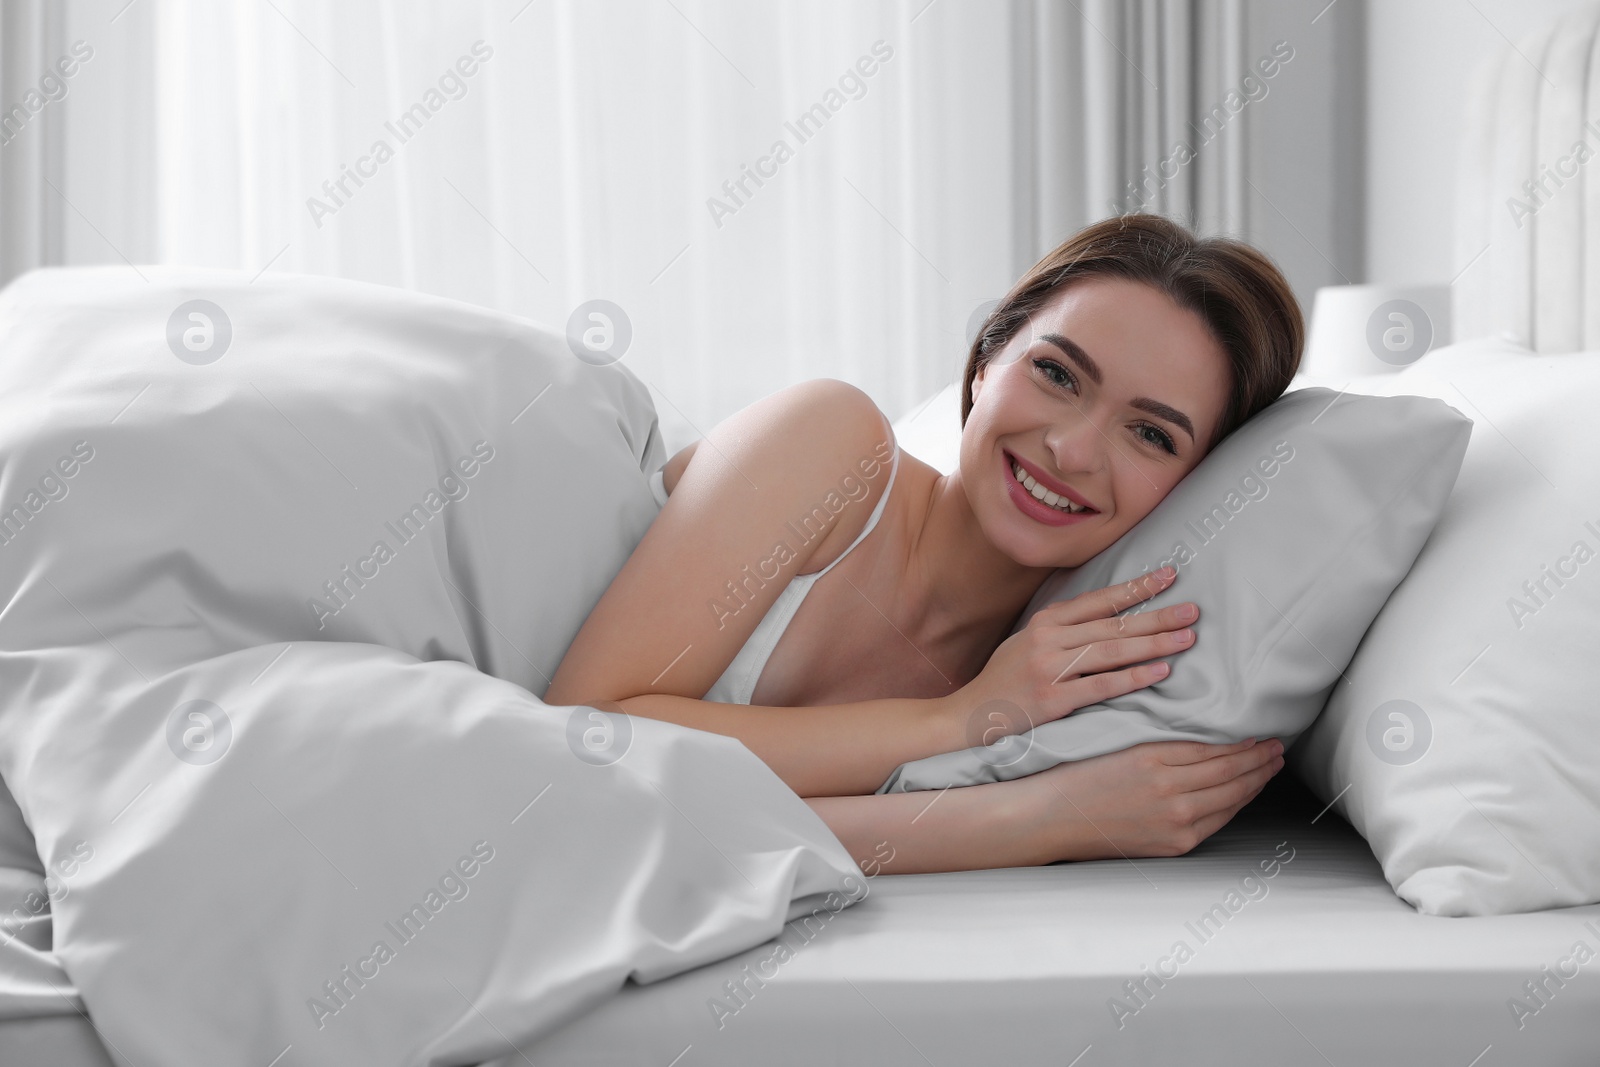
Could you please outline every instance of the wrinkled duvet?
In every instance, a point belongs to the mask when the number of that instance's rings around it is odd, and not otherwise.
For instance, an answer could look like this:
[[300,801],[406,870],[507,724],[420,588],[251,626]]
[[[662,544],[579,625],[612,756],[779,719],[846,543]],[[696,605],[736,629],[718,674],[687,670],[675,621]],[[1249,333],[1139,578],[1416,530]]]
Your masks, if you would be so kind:
[[665,459],[648,390],[621,364],[575,358],[564,335],[506,315],[415,293],[319,277],[119,267],[34,271],[0,293],[0,777],[33,838],[53,917],[53,950],[113,1056],[138,1064],[471,1064],[505,1055],[614,994],[625,981],[651,982],[771,940],[787,920],[859,895],[851,858],[811,810],[736,740],[598,709],[546,706],[539,698],[585,617],[657,513],[646,479]]

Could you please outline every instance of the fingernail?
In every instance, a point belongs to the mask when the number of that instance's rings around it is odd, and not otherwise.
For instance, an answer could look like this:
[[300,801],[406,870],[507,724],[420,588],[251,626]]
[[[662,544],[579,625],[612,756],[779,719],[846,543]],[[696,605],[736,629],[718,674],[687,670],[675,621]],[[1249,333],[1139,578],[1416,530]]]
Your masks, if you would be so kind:
[[1186,628],[1175,633],[1175,638],[1181,643],[1188,643],[1194,639],[1194,633],[1192,629]]
[[1162,577],[1170,577],[1175,576],[1176,572],[1175,567],[1168,565],[1160,568],[1153,573]]
[[1198,615],[1197,606],[1188,603],[1178,606],[1177,613],[1178,618],[1185,620],[1192,620]]

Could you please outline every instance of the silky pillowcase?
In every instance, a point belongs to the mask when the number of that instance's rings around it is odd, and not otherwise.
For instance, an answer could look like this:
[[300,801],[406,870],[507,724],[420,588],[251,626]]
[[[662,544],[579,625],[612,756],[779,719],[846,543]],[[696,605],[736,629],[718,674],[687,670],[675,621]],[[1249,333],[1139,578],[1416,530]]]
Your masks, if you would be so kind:
[[[1318,386],[1288,393],[1228,436],[1139,524],[1084,565],[1049,576],[1019,617],[1014,634],[1044,605],[1129,580],[1169,563],[1179,570],[1173,585],[1132,610],[1152,610],[1192,600],[1201,607],[1194,646],[1169,657],[1171,674],[1149,686],[995,742],[910,762],[896,769],[877,792],[928,790],[1010,779],[1150,741],[1186,739],[1220,744],[1273,735],[1290,745],[1317,715],[1369,624],[1408,570],[1436,523],[1457,475],[1473,423],[1437,398],[1353,396]],[[985,715],[1003,709],[975,708],[973,738],[982,738]]]

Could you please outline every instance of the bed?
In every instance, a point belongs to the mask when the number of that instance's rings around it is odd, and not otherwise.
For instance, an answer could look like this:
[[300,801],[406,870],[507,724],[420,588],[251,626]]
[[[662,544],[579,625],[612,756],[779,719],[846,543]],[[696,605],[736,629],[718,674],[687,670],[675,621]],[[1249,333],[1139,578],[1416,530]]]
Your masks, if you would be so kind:
[[[1063,864],[1040,868],[872,878],[868,898],[810,926],[795,918],[780,936],[787,955],[772,940],[658,981],[636,984],[489,1064],[646,1064],[655,1067],[759,1063],[1016,1064],[1275,1063],[1593,1064],[1600,1035],[1600,985],[1584,965],[1600,948],[1600,904],[1463,920],[1422,915],[1395,895],[1366,841],[1291,773],[1284,773],[1228,826],[1184,858]],[[1458,300],[1457,338],[1508,330],[1546,353],[1598,347],[1591,286],[1549,283],[1549,277],[1580,278],[1600,244],[1569,224],[1580,203],[1600,219],[1600,182],[1586,178],[1585,194],[1540,212],[1529,227],[1506,227],[1503,184],[1566,147],[1589,90],[1583,77],[1557,78],[1564,92],[1547,91],[1511,51],[1481,82],[1460,186],[1462,259],[1482,256],[1462,280],[1472,298]],[[0,1063],[72,1066],[133,1062],[106,1049],[52,947],[49,910],[9,923],[0,938]],[[24,825],[0,809],[0,900],[10,912],[47,886]],[[1521,49],[1575,63],[1595,46],[1596,13],[1582,8]],[[930,404],[923,418],[949,414]]]

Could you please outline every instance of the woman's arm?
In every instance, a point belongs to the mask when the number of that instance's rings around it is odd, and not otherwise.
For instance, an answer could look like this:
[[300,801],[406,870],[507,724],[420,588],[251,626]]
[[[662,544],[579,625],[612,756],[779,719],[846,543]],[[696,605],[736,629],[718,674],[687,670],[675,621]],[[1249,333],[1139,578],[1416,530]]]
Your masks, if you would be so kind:
[[876,795],[814,797],[806,800],[867,874],[904,874],[1039,865],[1066,858],[1068,828],[1049,826],[1038,790],[1026,779],[930,791]]
[[644,694],[618,702],[624,711],[738,737],[803,798],[871,794],[900,764],[996,740],[1003,733],[1017,733],[1082,707],[1132,692],[1166,676],[1166,664],[1143,662],[1190,645],[1179,629],[1192,619],[1180,604],[1131,616],[1117,614],[1167,588],[1176,576],[1154,573],[1048,605],[1033,615],[1025,628],[1002,642],[978,677],[940,699],[894,698],[799,708],[721,704],[663,694]]
[[629,712],[737,737],[803,796],[872,792],[902,763],[965,745],[949,700],[890,699],[811,708],[777,708],[707,702],[701,699],[731,662],[790,580],[833,542],[845,543],[858,534],[887,485],[893,442],[889,425],[867,395],[846,383],[823,379],[784,389],[730,416],[694,447],[675,456],[662,476],[671,495],[569,647],[542,699],[554,705],[614,704]]
[[[952,700],[884,699],[839,705],[801,708],[722,704],[665,694],[646,694],[615,702],[627,712],[737,737],[801,796],[820,797],[873,793],[899,764],[961,747],[965,742],[958,729],[959,717],[949,706]],[[701,442],[697,440],[675,454],[663,468],[664,487],[671,495]]]
[[914,873],[1038,865],[1067,860],[1161,857],[1185,854],[1228,822],[1283,766],[1281,742],[1249,740],[1229,746],[1183,741],[1150,742],[1094,758],[1062,764],[1033,775],[1009,781],[935,791],[811,798],[807,801],[867,873]]
[[831,797],[873,793],[897,767],[906,762],[966,747],[958,694],[943,699],[891,698],[824,706],[774,707],[718,703],[654,692],[614,702],[628,713],[736,737],[801,797]]

